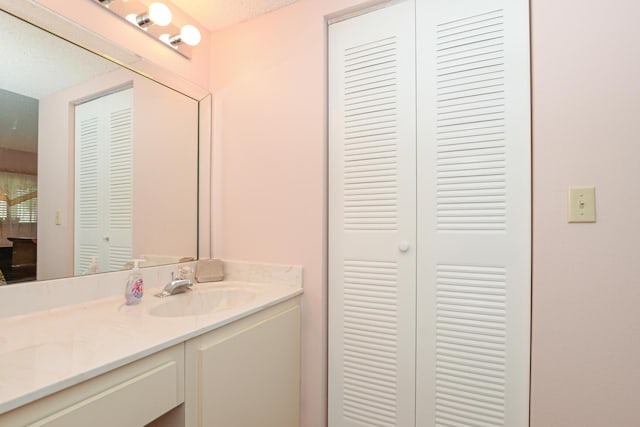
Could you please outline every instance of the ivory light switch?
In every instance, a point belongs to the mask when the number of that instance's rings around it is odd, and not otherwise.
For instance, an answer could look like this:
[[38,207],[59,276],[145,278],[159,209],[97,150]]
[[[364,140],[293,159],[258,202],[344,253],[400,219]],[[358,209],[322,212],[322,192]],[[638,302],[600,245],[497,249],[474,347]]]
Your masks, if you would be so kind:
[[56,210],[55,215],[55,225],[61,225],[62,223],[61,215],[61,211],[60,210]]
[[570,188],[568,194],[568,223],[585,222],[596,222],[595,213],[595,187],[581,187],[579,188]]

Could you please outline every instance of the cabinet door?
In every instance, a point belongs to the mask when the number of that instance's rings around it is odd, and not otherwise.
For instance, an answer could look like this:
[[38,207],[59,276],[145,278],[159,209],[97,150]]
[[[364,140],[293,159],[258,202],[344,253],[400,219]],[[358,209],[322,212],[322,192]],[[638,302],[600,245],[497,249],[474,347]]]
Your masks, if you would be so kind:
[[415,119],[414,6],[412,1],[403,1],[329,26],[329,396],[329,425],[333,427],[362,426],[410,426],[414,424],[415,350]]
[[198,374],[188,378],[197,382],[197,393],[190,395],[197,399],[197,415],[186,424],[206,427],[297,427],[299,422],[300,306],[296,305],[267,318],[252,317],[238,323],[229,325],[195,341],[193,345],[188,345],[188,352],[195,346]]
[[518,427],[528,425],[530,310],[530,237],[531,211],[529,41],[528,1],[523,0],[417,0],[418,80],[417,96],[418,134],[418,218],[419,240],[418,255],[417,426],[501,426]]

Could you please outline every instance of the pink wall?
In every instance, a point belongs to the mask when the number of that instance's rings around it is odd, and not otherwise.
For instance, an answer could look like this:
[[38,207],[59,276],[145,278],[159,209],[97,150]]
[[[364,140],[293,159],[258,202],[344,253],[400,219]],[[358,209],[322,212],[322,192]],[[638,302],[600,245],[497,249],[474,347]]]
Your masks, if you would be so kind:
[[4,148],[0,148],[0,170],[6,172],[30,174],[34,175],[37,174],[37,154],[35,153],[10,149]]
[[217,257],[302,265],[304,269],[304,283],[302,339],[302,427],[326,426],[326,285],[324,256],[326,231],[325,202],[326,103],[325,60],[326,49],[324,16],[360,2],[356,0],[302,0],[290,6],[213,34],[212,39],[212,75],[211,88],[214,99],[214,156],[215,162],[214,203],[221,207],[214,212],[214,252]]
[[[640,169],[636,164],[640,154],[640,120],[636,117],[640,108],[640,61],[637,52],[639,5],[629,0],[613,4],[571,0],[550,2],[532,1],[533,84],[534,244],[532,398],[532,427],[636,426],[639,422],[640,347],[636,343],[640,333],[640,288],[636,274],[640,226],[620,215],[638,211],[637,197],[624,186],[640,181]],[[325,229],[324,203],[325,145],[324,15],[359,2],[303,0],[289,7],[212,35],[212,90],[215,98],[214,117],[217,175],[216,194],[218,206],[215,231],[217,256],[304,265],[305,269],[303,345],[303,427],[325,424],[325,266],[323,257]],[[598,224],[566,224],[566,187],[594,184],[597,188]]]
[[[69,221],[72,217],[74,208],[72,191],[74,184],[70,167],[73,163],[73,154],[70,150],[70,138],[74,125],[70,113],[69,102],[74,96],[65,93],[61,95],[54,94],[39,100],[39,118],[38,122],[39,140],[38,156],[39,160],[38,181],[38,247],[37,278],[41,280],[71,276],[73,271],[73,223]],[[56,210],[61,212],[61,225],[55,225]],[[73,94],[78,98],[87,92]]]
[[134,85],[134,219],[134,231],[133,240],[134,256],[155,255],[182,257],[196,257],[198,233],[197,221],[198,161],[198,102],[145,78],[136,77]]
[[[640,426],[640,300],[639,251],[640,225],[636,219],[640,206],[638,192],[627,186],[640,183],[640,57],[638,53],[640,4],[632,0],[605,2],[574,0],[544,1],[532,0],[534,216],[532,383],[532,427],[569,427]],[[597,224],[566,224],[566,191],[569,186],[596,185]]]

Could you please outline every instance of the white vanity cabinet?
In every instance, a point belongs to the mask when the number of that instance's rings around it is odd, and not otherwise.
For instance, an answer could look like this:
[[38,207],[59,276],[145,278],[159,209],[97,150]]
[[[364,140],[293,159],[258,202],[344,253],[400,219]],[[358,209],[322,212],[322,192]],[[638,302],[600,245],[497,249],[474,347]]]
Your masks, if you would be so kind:
[[16,409],[0,416],[0,426],[5,427],[27,426],[32,427],[78,427],[82,426],[101,427],[140,427],[154,420],[184,402],[184,344],[179,344],[52,395]]
[[255,312],[249,315],[238,314],[235,320],[191,338],[186,337],[184,342],[130,363],[0,415],[0,427],[144,427],[246,427],[250,426],[271,427],[297,427],[299,423],[300,345],[300,297],[296,296],[264,308],[254,308]]
[[[211,315],[158,318],[148,315],[149,308],[136,307],[123,314],[119,312],[111,329],[115,334],[94,338],[118,349],[119,356],[110,361],[106,354],[99,360],[73,362],[73,350],[82,350],[81,342],[67,345],[70,353],[58,355],[69,363],[59,363],[36,352],[28,353],[24,350],[14,356],[0,355],[14,371],[20,371],[32,359],[37,361],[29,375],[5,369],[0,377],[0,393],[14,390],[14,401],[4,401],[5,406],[15,407],[0,415],[0,427],[145,427],[250,427],[297,427],[299,423],[300,385],[300,289],[275,286],[257,290],[255,302]],[[90,324],[93,318],[104,322],[113,311],[111,301],[93,305],[90,310],[69,310],[55,316],[45,315],[21,319],[27,331],[46,321],[61,328],[72,321],[76,324]],[[144,358],[138,359],[133,352],[128,364],[123,365],[121,345],[130,345],[122,341],[131,337],[121,333],[122,315],[140,319],[149,336],[144,346],[131,345]],[[30,389],[16,381],[15,377],[46,384],[39,388],[33,387],[29,394],[18,394],[17,388]],[[55,368],[74,366],[74,371],[59,374]],[[167,322],[171,322],[173,330],[166,332]],[[27,363],[18,363],[18,359],[27,359]],[[60,379],[55,382],[48,377]]]
[[249,426],[272,427],[295,427],[299,425],[300,335],[300,303],[299,296],[186,342],[186,376],[185,407],[187,427],[244,427]]

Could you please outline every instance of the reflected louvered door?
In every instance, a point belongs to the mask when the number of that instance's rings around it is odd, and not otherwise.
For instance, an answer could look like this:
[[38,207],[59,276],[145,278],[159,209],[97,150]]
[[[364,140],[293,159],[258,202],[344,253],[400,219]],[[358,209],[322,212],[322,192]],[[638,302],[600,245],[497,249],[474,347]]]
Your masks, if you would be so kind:
[[418,204],[418,306],[417,361],[417,426],[521,427],[528,425],[530,308],[530,109],[529,79],[528,2],[521,0],[417,0],[417,27]]
[[110,271],[123,269],[125,264],[133,258],[132,250],[133,230],[133,88],[110,95],[108,117],[109,134],[108,193],[108,267]]
[[329,374],[329,423],[330,427],[385,426],[410,426],[414,424],[415,398],[415,174],[415,38],[413,30],[414,5],[410,0],[330,25],[329,30]]
[[75,109],[76,134],[75,143],[75,233],[74,264],[75,274],[83,274],[90,264],[92,257],[96,257],[100,271],[120,270],[132,257],[132,195],[133,93],[133,89],[126,89],[77,105]]
[[93,256],[98,258],[100,249],[99,208],[99,190],[98,186],[99,166],[99,136],[102,132],[99,118],[100,109],[98,104],[86,104],[76,107],[75,124],[75,194],[74,271],[75,276],[87,270]]

